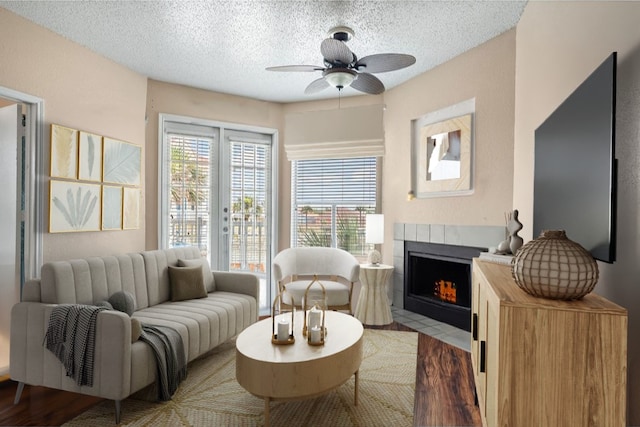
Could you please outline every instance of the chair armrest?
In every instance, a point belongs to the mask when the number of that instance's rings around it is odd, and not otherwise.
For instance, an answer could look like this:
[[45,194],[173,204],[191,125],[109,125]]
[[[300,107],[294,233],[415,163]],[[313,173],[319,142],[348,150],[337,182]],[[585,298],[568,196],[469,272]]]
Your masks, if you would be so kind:
[[29,302],[22,302],[13,306],[11,313],[10,359],[10,375],[13,380],[32,385],[38,385],[117,400],[123,399],[130,394],[131,384],[131,320],[127,314],[117,311],[103,311],[98,314],[96,324],[94,363],[94,381],[92,387],[77,385],[73,379],[67,377],[64,367],[54,354],[47,350],[44,344],[44,340],[52,310],[57,305]]
[[258,277],[256,275],[248,273],[217,271],[213,271],[216,290],[239,293],[253,296],[259,304],[259,297],[260,285]]
[[349,255],[350,256],[340,256],[336,257],[332,260],[334,263],[332,267],[337,275],[342,277],[346,280],[352,283],[359,281],[360,269],[360,265],[356,258]]

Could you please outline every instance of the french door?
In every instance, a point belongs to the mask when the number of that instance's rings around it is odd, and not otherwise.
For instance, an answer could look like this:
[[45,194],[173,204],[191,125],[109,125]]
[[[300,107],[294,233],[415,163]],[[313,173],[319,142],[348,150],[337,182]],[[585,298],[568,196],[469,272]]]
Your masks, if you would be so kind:
[[251,272],[260,278],[260,310],[266,313],[272,300],[270,269],[272,255],[276,244],[273,231],[274,205],[274,146],[277,136],[275,130],[245,127],[167,115],[160,115],[161,136],[160,175],[160,247],[197,246],[208,260],[213,270]]

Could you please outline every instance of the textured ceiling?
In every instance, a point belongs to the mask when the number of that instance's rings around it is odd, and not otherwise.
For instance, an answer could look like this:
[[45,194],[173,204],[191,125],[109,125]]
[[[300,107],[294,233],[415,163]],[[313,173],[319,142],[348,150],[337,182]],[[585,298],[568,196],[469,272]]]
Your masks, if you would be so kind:
[[[269,66],[297,64],[323,65],[320,44],[332,27],[343,25],[351,27],[356,35],[347,45],[359,57],[380,53],[405,53],[416,57],[416,64],[403,70],[377,74],[388,89],[432,68],[516,26],[527,1],[262,1],[0,1],[1,6],[150,78],[225,93],[278,102],[290,102],[338,97],[337,89],[330,88],[312,96],[303,93],[310,82],[321,76],[320,72],[281,73],[264,70]],[[341,95],[346,96],[362,94],[347,87]]]

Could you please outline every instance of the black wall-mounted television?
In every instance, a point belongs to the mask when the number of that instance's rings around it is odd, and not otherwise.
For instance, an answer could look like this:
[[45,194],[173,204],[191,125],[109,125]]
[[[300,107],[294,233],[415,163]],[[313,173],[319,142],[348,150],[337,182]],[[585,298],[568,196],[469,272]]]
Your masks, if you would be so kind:
[[617,165],[615,157],[615,114],[617,53],[613,52],[536,130],[535,135],[534,199],[533,238],[538,237],[543,230],[565,230],[568,238],[578,243],[590,251],[595,259],[610,263],[615,262],[616,250],[616,195]]

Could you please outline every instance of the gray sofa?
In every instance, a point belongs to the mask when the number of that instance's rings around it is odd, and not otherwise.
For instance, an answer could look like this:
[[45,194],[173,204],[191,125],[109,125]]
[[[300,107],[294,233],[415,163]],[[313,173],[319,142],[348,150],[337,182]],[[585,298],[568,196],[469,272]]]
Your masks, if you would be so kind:
[[21,301],[11,309],[10,377],[19,383],[15,403],[19,401],[24,384],[42,386],[115,400],[116,422],[120,421],[120,401],[132,394],[156,382],[156,361],[149,345],[139,340],[132,342],[132,321],[128,314],[120,311],[100,311],[97,316],[93,379],[93,386],[78,386],[74,380],[67,376],[63,365],[43,344],[51,312],[56,304],[76,304],[95,305],[117,292],[125,291],[134,296],[135,312],[131,315],[144,323],[174,327],[179,332],[184,343],[185,361],[190,362],[233,337],[258,319],[259,279],[253,274],[213,271],[213,281],[205,282],[208,294],[203,298],[172,302],[170,292],[169,266],[178,266],[178,261],[201,259],[200,251],[193,246],[120,255],[97,257],[47,263],[42,267],[40,280],[31,281],[25,284]]

